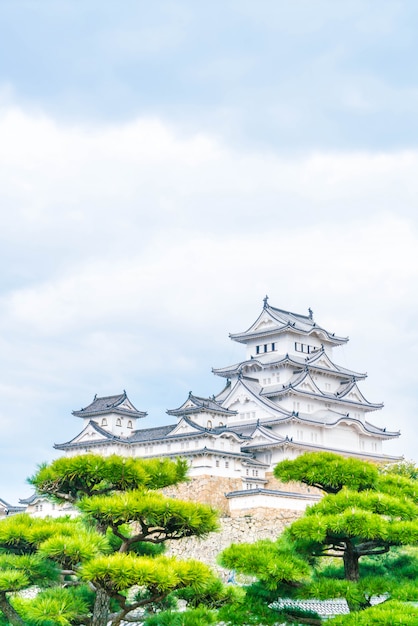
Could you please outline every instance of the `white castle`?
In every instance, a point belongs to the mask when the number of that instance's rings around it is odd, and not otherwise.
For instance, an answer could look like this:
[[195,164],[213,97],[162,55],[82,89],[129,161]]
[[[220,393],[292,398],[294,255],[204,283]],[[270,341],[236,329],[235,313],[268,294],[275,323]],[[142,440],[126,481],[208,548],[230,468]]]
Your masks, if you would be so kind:
[[306,451],[327,451],[376,462],[388,462],[400,459],[382,454],[382,442],[400,435],[373,425],[367,419],[368,413],[381,409],[384,404],[368,402],[357,385],[368,375],[344,368],[334,362],[333,349],[348,342],[348,338],[335,335],[317,324],[310,309],[307,316],[272,307],[265,296],[263,310],[247,331],[230,335],[231,339],[246,345],[245,360],[233,365],[212,370],[214,374],[227,380],[225,386],[217,395],[207,398],[190,393],[181,407],[166,412],[177,420],[169,425],[141,429],[141,421],[147,414],[136,409],[125,392],[116,396],[95,397],[91,404],[72,413],[83,420],[83,427],[80,433],[70,441],[53,446],[68,455],[90,452],[146,458],[157,457],[184,457],[189,461],[191,478],[209,477],[227,489],[230,509],[240,509],[256,506],[281,507],[293,497],[291,508],[304,508],[309,495],[291,493],[277,487],[272,476],[273,467],[282,459],[292,459]]

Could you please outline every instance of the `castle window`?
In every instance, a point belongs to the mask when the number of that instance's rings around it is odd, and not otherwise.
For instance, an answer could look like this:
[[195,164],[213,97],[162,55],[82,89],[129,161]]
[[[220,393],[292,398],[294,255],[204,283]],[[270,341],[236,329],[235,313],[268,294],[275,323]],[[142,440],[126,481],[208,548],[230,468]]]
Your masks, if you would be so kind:
[[127,428],[132,429],[133,427],[132,422],[130,419],[127,424]]
[[213,421],[209,420],[207,422],[207,428],[212,428],[212,422]]
[[264,352],[266,353],[268,350],[268,345],[266,344],[264,344]]
[[122,425],[121,423],[121,419],[119,418],[117,418],[116,422],[116,426],[120,426]]
[[101,425],[103,427],[108,425],[107,420],[106,418],[102,418]]
[[219,427],[220,427],[224,426],[223,422],[219,422]]
[[216,460],[215,462],[215,466],[218,467],[220,466],[220,464],[219,460]]
[[225,461],[225,468],[229,468],[229,461]]
[[260,347],[258,344],[256,347],[256,354],[259,354],[260,352]]
[[314,346],[298,342],[295,342],[295,351],[299,352],[308,353],[312,353],[316,351],[318,349]]
[[271,346],[271,350],[274,351],[275,351],[275,343],[272,343]]

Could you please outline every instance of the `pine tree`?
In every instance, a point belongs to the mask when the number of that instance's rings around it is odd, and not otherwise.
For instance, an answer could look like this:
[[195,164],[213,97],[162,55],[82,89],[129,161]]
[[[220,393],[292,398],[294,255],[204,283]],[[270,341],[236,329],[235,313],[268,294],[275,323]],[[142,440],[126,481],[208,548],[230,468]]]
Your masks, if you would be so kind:
[[[272,602],[273,596],[282,597],[326,599],[336,597],[345,597],[352,611],[369,610],[372,596],[383,594],[387,597],[404,601],[418,599],[417,579],[418,561],[416,549],[409,547],[418,545],[418,486],[410,467],[381,470],[371,463],[327,453],[308,453],[293,460],[280,462],[274,470],[275,477],[283,481],[298,481],[322,491],[324,495],[318,503],[308,508],[303,516],[291,524],[276,542],[267,541],[231,546],[223,552],[220,558],[223,565],[257,578],[271,593],[267,601]],[[376,614],[381,618],[383,611],[383,607],[378,610],[373,608],[370,619]],[[318,624],[317,619],[306,616],[305,623]],[[398,611],[400,606],[387,603],[388,610]],[[369,623],[365,621],[347,623]],[[343,617],[338,623],[345,623]]]
[[[217,513],[208,506],[165,497],[160,489],[186,480],[187,465],[184,461],[131,459],[115,456],[105,457],[88,454],[57,460],[48,465],[42,465],[30,481],[38,493],[49,497],[58,503],[69,502],[80,511],[80,517],[73,519],[34,519],[25,514],[11,517],[0,523],[0,610],[12,625],[33,624],[39,626],[81,624],[92,626],[117,625],[134,610],[163,601],[173,591],[188,587],[201,594],[208,584],[213,584],[214,576],[208,567],[197,561],[184,561],[162,555],[143,555],[145,545],[159,546],[167,540],[178,540],[190,536],[203,537],[217,529]],[[46,590],[31,600],[22,599],[12,594],[35,584]]]

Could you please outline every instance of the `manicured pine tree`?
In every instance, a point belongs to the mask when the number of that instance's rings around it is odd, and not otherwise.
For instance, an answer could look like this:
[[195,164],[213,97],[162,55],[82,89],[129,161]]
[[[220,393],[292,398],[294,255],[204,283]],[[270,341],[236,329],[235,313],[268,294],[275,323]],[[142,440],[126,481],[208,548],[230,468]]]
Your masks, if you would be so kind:
[[[45,495],[60,503],[69,502],[82,514],[77,519],[34,519],[25,514],[11,517],[0,524],[0,610],[12,625],[31,624],[38,626],[81,624],[92,626],[116,626],[135,609],[160,602],[175,590],[190,587],[200,594],[213,582],[214,576],[208,567],[198,561],[184,561],[162,555],[142,557],[144,543],[156,545],[190,536],[203,537],[217,529],[217,513],[208,506],[165,497],[160,489],[187,479],[187,465],[184,461],[129,459],[114,455],[109,457],[87,454],[80,456],[61,458],[48,465],[43,465],[29,481],[40,495]],[[40,593],[32,601],[13,597],[12,593],[26,588],[35,583],[42,588],[53,585],[49,592]],[[24,559],[33,559],[33,564],[25,569]]]
[[[352,611],[370,608],[370,599],[376,593],[403,600],[418,600],[418,590],[416,585],[418,560],[414,549],[408,547],[418,545],[418,486],[410,466],[406,471],[400,468],[382,470],[370,463],[325,452],[303,454],[294,460],[280,462],[273,472],[282,482],[297,481],[321,491],[324,495],[318,503],[308,508],[303,516],[291,524],[276,542],[267,541],[250,544],[233,545],[222,553],[220,558],[223,565],[255,577],[277,597],[322,598],[345,597]],[[380,620],[384,610],[370,609],[370,620],[377,611]],[[333,564],[340,561],[343,565],[342,571]],[[387,610],[392,612],[396,609],[388,603]],[[319,623],[307,617],[306,623]],[[405,611],[411,614],[411,607],[406,605]]]

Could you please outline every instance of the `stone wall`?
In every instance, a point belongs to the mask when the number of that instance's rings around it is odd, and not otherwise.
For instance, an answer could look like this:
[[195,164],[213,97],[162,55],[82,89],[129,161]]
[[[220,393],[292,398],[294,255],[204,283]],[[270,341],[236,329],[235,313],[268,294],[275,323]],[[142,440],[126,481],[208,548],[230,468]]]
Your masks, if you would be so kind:
[[291,510],[256,509],[240,517],[221,516],[220,521],[220,531],[212,533],[205,539],[188,538],[177,541],[166,542],[168,547],[167,554],[176,556],[180,558],[190,558],[197,559],[210,565],[225,577],[226,573],[216,562],[217,555],[232,543],[254,542],[260,539],[275,539],[283,532],[284,528],[300,516],[298,512]]
[[180,499],[193,501],[208,504],[215,508],[222,514],[229,515],[229,508],[228,501],[225,497],[226,493],[242,489],[242,483],[241,479],[203,475],[204,476],[192,477],[187,482],[171,487],[165,488],[163,491],[165,495]]
[[[238,479],[206,475],[191,478],[185,483],[164,489],[164,494],[175,498],[209,504],[220,512],[220,531],[209,535],[206,539],[189,538],[178,541],[167,542],[167,553],[182,558],[194,558],[209,564],[225,576],[225,572],[216,563],[217,555],[232,543],[254,542],[260,539],[276,539],[283,531],[286,526],[301,516],[302,512],[290,509],[262,508],[255,508],[242,511],[230,511],[229,502],[224,494],[234,491],[242,490],[242,480]],[[310,489],[298,483],[280,483],[270,473],[267,488],[304,494],[320,493],[315,489]]]

